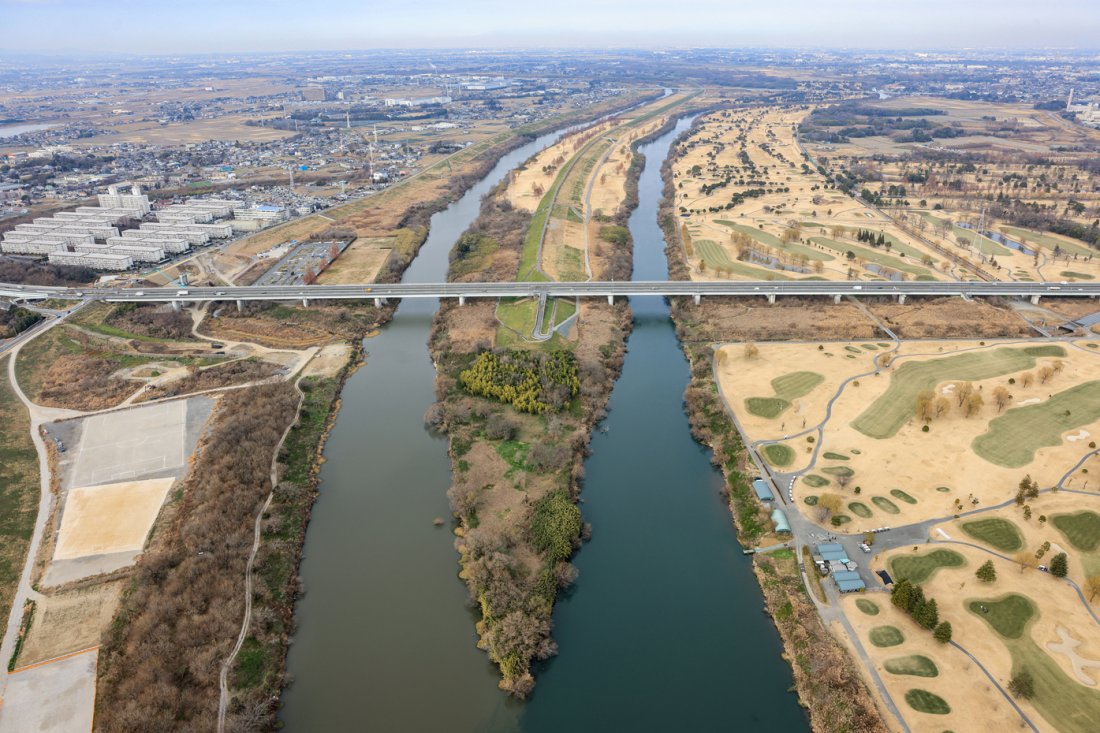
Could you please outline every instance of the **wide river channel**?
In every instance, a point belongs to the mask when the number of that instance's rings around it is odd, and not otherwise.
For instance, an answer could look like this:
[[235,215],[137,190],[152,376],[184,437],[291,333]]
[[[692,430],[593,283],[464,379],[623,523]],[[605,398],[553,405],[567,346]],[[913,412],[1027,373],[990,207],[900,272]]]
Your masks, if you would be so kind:
[[[288,731],[361,731],[429,733],[744,731],[806,732],[809,724],[791,692],[791,670],[780,657],[781,645],[719,493],[723,479],[691,437],[681,398],[690,375],[662,298],[632,298],[635,324],[622,374],[612,393],[610,414],[594,437],[583,494],[583,515],[593,526],[593,538],[575,558],[581,577],[555,610],[555,632],[560,654],[538,669],[535,694],[525,703],[514,702],[497,689],[497,671],[475,646],[474,613],[468,608],[450,530],[432,526],[433,517],[450,517],[446,495],[451,476],[445,441],[425,431],[422,416],[433,400],[434,369],[425,346],[437,301],[408,299],[378,337],[366,341],[367,363],[347,383],[337,421],[326,446],[320,493],[307,534],[302,572],[306,592],[297,607],[298,627],[287,663],[293,682],[285,692],[282,718]],[[478,213],[480,198],[510,170],[559,137],[553,133],[513,151],[462,198],[432,218],[430,236],[405,277],[406,282],[444,281],[450,248]],[[640,205],[631,217],[636,279],[666,279],[667,269],[656,211],[662,187],[659,169],[675,136],[690,124],[688,119],[641,150],[648,160],[639,184]]]

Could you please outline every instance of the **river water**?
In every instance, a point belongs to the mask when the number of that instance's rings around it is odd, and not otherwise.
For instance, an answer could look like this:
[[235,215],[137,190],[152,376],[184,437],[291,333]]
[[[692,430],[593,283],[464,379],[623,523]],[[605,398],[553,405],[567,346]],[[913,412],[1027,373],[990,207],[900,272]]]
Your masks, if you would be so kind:
[[[595,535],[576,558],[581,578],[555,609],[555,635],[561,653],[539,669],[536,692],[527,703],[515,703],[496,689],[497,671],[478,649],[449,531],[431,526],[432,517],[449,516],[445,492],[451,481],[445,441],[425,432],[421,416],[432,401],[434,371],[425,346],[436,302],[407,300],[380,336],[367,341],[368,363],[347,382],[338,419],[326,447],[321,490],[307,536],[302,572],[306,594],[298,604],[298,630],[287,662],[294,681],[283,696],[286,730],[489,733],[572,731],[806,731],[809,727],[789,688],[793,682],[747,558],[742,555],[719,491],[723,480],[691,437],[680,399],[690,375],[662,298],[633,298],[635,325],[622,375],[612,393],[611,413],[593,440],[581,508]],[[508,155],[486,179],[432,221],[431,234],[405,281],[442,281],[451,245],[477,214],[480,197],[511,168],[554,139],[547,136]],[[631,218],[637,279],[666,279],[667,271],[656,210],[662,187],[658,170],[674,137],[690,123],[682,119],[677,128],[641,149],[648,161],[639,184],[640,205]]]

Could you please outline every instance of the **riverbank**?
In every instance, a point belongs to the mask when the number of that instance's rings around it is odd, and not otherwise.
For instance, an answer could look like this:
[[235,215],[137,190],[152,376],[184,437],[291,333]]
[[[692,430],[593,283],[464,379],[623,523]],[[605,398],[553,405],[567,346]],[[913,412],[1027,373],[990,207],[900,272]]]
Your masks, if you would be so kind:
[[[783,639],[785,659],[790,663],[801,705],[808,709],[813,730],[819,733],[839,731],[884,732],[888,729],[850,654],[825,626],[802,582],[798,560],[791,551],[752,556],[753,572],[763,592],[767,611]],[[749,547],[781,543],[772,533],[775,528],[763,507],[756,501],[751,486],[753,468],[736,429],[725,410],[712,373],[713,354],[705,320],[689,300],[673,299],[669,306],[681,346],[690,364],[691,378],[683,399],[695,439],[712,450],[712,462],[720,467],[725,477],[730,511],[743,546]],[[675,189],[671,175],[671,162],[676,146],[662,167],[664,193],[658,216],[665,237],[670,279],[689,279],[674,206]]]

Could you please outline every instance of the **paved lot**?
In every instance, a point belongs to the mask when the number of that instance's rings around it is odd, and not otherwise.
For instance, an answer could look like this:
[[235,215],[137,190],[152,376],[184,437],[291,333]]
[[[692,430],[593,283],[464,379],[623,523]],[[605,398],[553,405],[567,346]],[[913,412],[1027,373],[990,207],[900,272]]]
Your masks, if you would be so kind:
[[70,733],[91,731],[94,705],[96,670],[98,650],[91,650],[57,661],[36,666],[11,674],[8,680],[6,697],[0,710],[0,733]]
[[146,406],[94,415],[83,419],[50,424],[47,428],[50,437],[60,438],[69,450],[61,456],[62,489],[162,477],[177,477],[185,471],[187,457],[194,447],[213,406],[213,400],[201,397],[186,400],[175,400]]

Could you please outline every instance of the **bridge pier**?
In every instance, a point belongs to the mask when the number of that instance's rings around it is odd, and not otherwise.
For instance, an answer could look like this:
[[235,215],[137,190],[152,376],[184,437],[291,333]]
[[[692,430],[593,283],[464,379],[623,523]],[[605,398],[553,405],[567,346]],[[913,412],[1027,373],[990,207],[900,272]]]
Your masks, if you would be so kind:
[[376,297],[374,299],[374,307],[379,308],[383,307],[386,302],[384,298]]
[[464,295],[460,295],[459,297],[458,295],[458,304],[459,306],[463,306],[465,305],[465,301],[466,299]]
[[841,303],[842,298],[842,294],[836,294],[833,296],[834,304],[838,304]]
[[768,303],[771,304],[775,304],[776,300],[776,297],[775,293],[769,293],[767,296]]
[[905,304],[906,300],[906,294],[902,293],[903,294],[898,294],[897,299],[898,304],[901,305]]
[[609,306],[614,304],[614,295],[608,295],[607,298]]
[[696,305],[700,305],[701,301],[701,294],[694,294],[693,296],[694,304]]
[[308,308],[310,304],[310,302],[308,298],[302,298],[302,304],[304,308]]
[[173,300],[171,303],[172,305],[173,311],[177,312],[181,311],[182,306],[181,302],[177,300]]
[[236,301],[236,305],[238,312],[242,312],[243,310],[244,305],[245,301],[241,299],[237,299]]
[[1030,302],[1034,305],[1038,305],[1040,301],[1041,297],[1041,295],[1037,294],[1030,296]]

